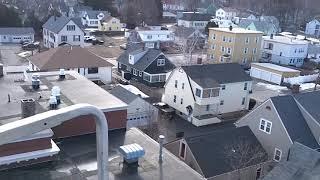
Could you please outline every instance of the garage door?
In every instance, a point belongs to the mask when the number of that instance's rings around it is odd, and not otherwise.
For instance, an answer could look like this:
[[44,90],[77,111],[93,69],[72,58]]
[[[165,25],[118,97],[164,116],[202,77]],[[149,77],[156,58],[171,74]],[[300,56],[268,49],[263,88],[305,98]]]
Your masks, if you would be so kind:
[[255,78],[260,79],[280,85],[281,83],[281,79],[282,81],[281,75],[280,75],[266,71],[256,68],[251,68],[250,75]]

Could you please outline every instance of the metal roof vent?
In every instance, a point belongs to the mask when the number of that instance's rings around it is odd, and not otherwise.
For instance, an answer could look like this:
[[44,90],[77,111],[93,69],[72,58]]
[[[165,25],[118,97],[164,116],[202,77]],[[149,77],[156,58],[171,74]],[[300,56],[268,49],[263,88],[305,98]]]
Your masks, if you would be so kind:
[[38,73],[34,73],[33,75],[32,73],[32,80],[31,78],[32,83],[32,87],[34,90],[38,90],[40,87],[40,75]]
[[123,145],[125,146],[120,146],[119,150],[122,155],[124,159],[124,162],[128,164],[138,164],[138,160],[145,155],[145,151],[139,144],[133,143],[135,144]]
[[51,110],[56,109],[57,109],[57,104],[58,106],[57,101],[57,100],[55,96],[50,96],[49,102],[49,106]]
[[64,69],[60,69],[59,74],[59,80],[64,80],[65,78],[65,70]]
[[57,103],[58,104],[62,103],[61,102],[60,95],[61,97],[61,91],[59,87],[57,86],[53,86],[51,92],[51,96],[52,96],[56,97]]

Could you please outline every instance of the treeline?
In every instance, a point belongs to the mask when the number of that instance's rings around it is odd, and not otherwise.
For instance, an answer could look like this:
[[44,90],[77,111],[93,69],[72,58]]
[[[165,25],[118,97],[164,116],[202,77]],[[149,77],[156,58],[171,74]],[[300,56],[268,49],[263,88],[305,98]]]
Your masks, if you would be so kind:
[[13,7],[8,8],[8,7],[2,4],[0,4],[0,27],[18,27],[22,26],[22,24],[21,17],[20,19],[18,12],[17,14]]

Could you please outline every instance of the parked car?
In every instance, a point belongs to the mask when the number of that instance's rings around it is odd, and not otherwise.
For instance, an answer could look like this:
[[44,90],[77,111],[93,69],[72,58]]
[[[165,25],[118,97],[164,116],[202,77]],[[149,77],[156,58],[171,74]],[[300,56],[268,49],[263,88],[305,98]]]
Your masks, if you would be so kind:
[[96,40],[95,36],[84,36],[84,41],[87,42],[93,42],[91,41]]
[[126,50],[127,49],[127,45],[125,44],[121,44],[120,47],[120,49]]
[[39,42],[32,42],[34,43],[29,43],[22,45],[22,49],[25,50],[33,50],[39,48],[40,44]]
[[103,40],[95,39],[96,40],[92,40],[92,44],[94,45],[98,44],[99,45],[103,45],[104,43],[104,41]]

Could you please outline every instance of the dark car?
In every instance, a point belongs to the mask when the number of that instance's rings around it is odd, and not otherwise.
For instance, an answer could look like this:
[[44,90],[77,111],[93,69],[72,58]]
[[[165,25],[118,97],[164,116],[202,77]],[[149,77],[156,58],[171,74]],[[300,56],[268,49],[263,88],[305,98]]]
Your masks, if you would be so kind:
[[99,45],[103,45],[104,43],[104,41],[103,40],[95,39],[96,40],[92,40],[92,44],[94,45],[98,44]]
[[22,49],[25,50],[33,50],[39,48],[40,44],[39,42],[33,42],[35,43],[30,43],[22,45]]

